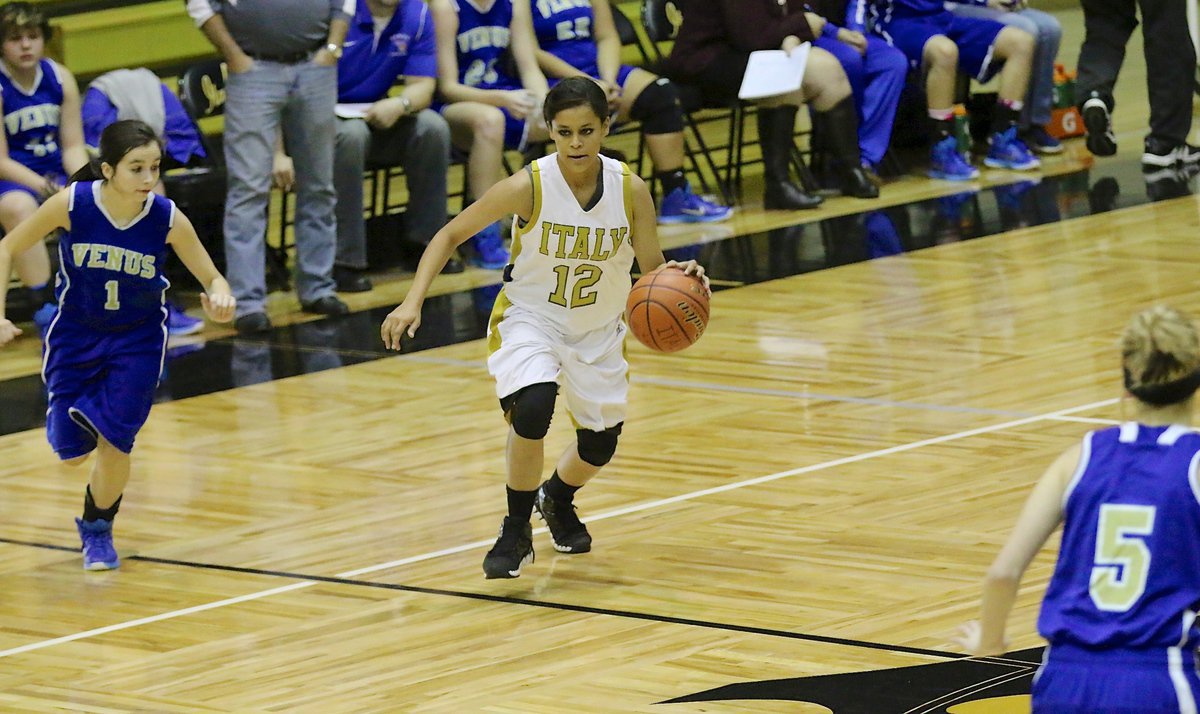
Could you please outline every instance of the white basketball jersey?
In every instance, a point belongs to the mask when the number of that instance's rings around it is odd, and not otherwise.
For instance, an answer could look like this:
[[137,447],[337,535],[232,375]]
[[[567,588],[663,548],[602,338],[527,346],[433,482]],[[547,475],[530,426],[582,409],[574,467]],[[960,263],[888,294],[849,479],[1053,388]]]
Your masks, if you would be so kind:
[[631,242],[633,206],[631,172],[624,163],[601,156],[602,195],[589,211],[580,206],[562,174],[555,153],[530,163],[533,189],[533,209],[529,223],[522,226],[514,220],[512,280],[504,286],[504,293],[513,304],[547,317],[567,334],[581,334],[610,324],[622,315],[631,286],[630,274],[635,255]]

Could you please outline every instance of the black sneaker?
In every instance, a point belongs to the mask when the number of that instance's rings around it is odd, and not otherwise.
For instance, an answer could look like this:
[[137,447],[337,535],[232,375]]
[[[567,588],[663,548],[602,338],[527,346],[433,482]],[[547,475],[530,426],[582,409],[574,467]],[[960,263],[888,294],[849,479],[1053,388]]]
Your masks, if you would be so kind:
[[530,523],[516,524],[507,515],[502,523],[496,543],[484,558],[483,567],[487,579],[519,577],[521,569],[524,564],[533,562],[535,557],[532,545],[532,528]]
[[1117,150],[1116,140],[1112,125],[1110,111],[1104,100],[1094,95],[1082,105],[1082,115],[1087,135],[1086,144],[1089,151],[1096,156],[1110,156],[1115,154]]
[[578,517],[574,505],[563,503],[552,498],[545,493],[544,482],[537,491],[535,506],[541,517],[549,528],[555,549],[564,553],[585,553],[591,550],[592,539],[585,526]]
[[1152,137],[1146,137],[1144,145],[1144,151],[1141,162],[1147,171],[1157,168],[1171,167],[1177,164],[1191,164],[1200,160],[1200,148],[1186,143],[1177,144]]

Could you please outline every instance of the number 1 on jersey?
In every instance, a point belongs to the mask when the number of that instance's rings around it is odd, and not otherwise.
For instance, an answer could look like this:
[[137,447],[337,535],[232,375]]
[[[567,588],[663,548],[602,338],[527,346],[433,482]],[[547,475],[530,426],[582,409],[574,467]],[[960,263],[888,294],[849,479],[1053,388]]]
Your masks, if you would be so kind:
[[105,283],[105,287],[107,299],[104,305],[105,310],[115,311],[120,309],[119,294],[119,284],[117,280],[110,280]]

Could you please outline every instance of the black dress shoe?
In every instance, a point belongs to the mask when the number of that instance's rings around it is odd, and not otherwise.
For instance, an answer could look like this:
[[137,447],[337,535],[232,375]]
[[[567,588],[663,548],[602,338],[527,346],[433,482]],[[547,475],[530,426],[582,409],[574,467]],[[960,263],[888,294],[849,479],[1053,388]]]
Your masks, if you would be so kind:
[[269,331],[272,327],[272,323],[266,313],[260,312],[252,312],[235,319],[234,325],[236,330],[239,335],[248,335],[261,333]]
[[764,190],[764,208],[770,210],[803,210],[816,208],[824,202],[821,196],[809,194],[796,185],[788,181],[775,183],[767,183]]
[[372,290],[373,286],[369,279],[358,269],[340,266],[334,266],[333,275],[337,292],[354,293],[366,292]]
[[842,185],[843,195],[859,198],[877,198],[880,193],[879,187],[872,181],[865,168],[860,166],[851,168],[843,178]]
[[301,303],[301,308],[303,312],[333,316],[345,315],[349,313],[349,309],[347,305],[335,296],[331,295],[327,295],[311,302]]

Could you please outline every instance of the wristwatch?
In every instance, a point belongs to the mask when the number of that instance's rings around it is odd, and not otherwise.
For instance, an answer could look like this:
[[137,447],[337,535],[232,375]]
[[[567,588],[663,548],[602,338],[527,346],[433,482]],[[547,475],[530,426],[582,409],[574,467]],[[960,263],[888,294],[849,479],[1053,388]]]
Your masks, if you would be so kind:
[[404,116],[409,116],[412,112],[412,104],[408,97],[400,94],[399,99],[403,108]]
[[332,54],[336,59],[341,59],[343,52],[343,48],[341,45],[334,43],[329,43],[323,48]]

